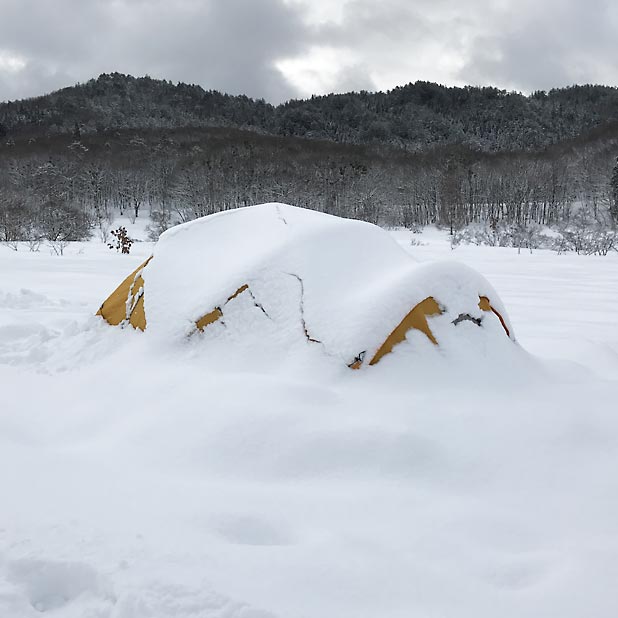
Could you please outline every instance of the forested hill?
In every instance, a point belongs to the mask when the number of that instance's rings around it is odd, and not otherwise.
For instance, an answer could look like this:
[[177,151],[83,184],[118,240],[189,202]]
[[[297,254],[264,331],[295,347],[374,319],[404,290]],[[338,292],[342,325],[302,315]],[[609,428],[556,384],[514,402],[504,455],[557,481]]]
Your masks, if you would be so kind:
[[382,93],[365,92],[323,96],[291,101],[277,106],[243,96],[232,96],[190,85],[145,77],[139,78],[113,73],[46,95],[25,100],[0,104],[0,138],[77,132],[87,134],[127,128],[234,127],[275,135],[294,136],[356,144],[385,144],[411,151],[422,151],[437,145],[456,144],[487,152],[522,150],[534,151],[585,134],[592,129],[618,120],[618,89],[604,86],[578,86],[524,95],[487,87],[446,87],[426,82],[416,82]]

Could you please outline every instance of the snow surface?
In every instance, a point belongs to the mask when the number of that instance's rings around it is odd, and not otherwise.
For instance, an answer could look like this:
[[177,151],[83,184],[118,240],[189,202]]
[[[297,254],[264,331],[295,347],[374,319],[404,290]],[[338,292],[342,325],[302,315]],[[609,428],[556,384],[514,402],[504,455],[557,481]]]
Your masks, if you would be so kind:
[[[41,616],[116,618],[284,618],[507,617],[613,618],[618,613],[618,255],[587,257],[496,248],[461,247],[451,252],[444,233],[429,229],[413,247],[409,231],[390,234],[422,264],[448,258],[475,268],[490,280],[507,307],[521,348],[503,337],[503,347],[472,336],[472,345],[441,351],[420,335],[366,371],[352,372],[308,343],[293,349],[275,340],[261,350],[244,349],[240,323],[232,353],[224,332],[182,343],[109,327],[93,316],[102,299],[153,250],[149,243],[136,243],[131,256],[117,255],[96,242],[70,246],[63,257],[0,248],[0,616],[15,618]],[[461,323],[471,333],[483,330]]]

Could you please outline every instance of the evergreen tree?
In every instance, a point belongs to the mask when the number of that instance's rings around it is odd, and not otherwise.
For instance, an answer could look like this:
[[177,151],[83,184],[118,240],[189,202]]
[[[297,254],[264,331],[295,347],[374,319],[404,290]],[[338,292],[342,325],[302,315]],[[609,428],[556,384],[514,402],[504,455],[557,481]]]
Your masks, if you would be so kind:
[[618,159],[617,157],[615,166],[614,166],[611,179],[612,201],[610,208],[610,214],[614,223],[614,224],[618,224]]

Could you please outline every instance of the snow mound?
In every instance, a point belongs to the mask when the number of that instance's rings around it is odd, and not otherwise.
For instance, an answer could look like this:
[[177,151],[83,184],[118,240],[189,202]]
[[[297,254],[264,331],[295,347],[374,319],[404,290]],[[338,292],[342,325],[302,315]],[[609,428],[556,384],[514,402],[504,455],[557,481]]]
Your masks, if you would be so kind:
[[[417,304],[431,296],[437,301],[442,313],[429,318],[432,331],[440,332],[446,343],[455,327],[460,339],[469,340],[474,330],[486,330],[486,336],[503,338],[513,332],[504,308],[492,286],[475,271],[459,263],[419,264],[395,242],[387,232],[369,223],[346,219],[278,203],[269,203],[215,214],[173,228],[162,235],[153,252],[153,258],[142,272],[144,283],[144,307],[149,332],[175,339],[196,334],[196,324],[212,311],[215,324],[208,320],[208,336],[233,328],[244,330],[244,336],[257,341],[278,338],[289,343],[301,341],[320,344],[326,354],[349,364],[360,356],[371,359],[393,330]],[[480,297],[489,298],[494,312],[480,310]]]

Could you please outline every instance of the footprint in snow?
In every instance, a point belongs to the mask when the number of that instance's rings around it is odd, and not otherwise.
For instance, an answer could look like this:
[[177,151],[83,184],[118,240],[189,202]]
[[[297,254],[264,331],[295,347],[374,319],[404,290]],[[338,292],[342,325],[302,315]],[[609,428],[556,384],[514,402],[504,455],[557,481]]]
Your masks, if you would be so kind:
[[[74,606],[75,614],[107,616],[106,607],[108,611],[116,602],[109,583],[95,570],[87,564],[76,562],[68,562],[27,559],[9,561],[6,568],[6,582],[14,586],[11,594],[0,598],[0,614],[2,614],[3,597],[14,605],[20,599],[37,612],[42,613],[63,609],[64,616],[72,604],[79,604],[79,608]],[[97,607],[97,613],[92,613],[93,605]]]
[[273,546],[290,545],[292,541],[289,534],[280,526],[276,526],[264,519],[248,515],[242,515],[238,516],[228,516],[219,520],[215,525],[218,534],[230,543],[242,545],[267,546]]

